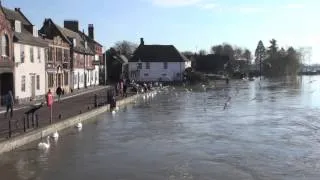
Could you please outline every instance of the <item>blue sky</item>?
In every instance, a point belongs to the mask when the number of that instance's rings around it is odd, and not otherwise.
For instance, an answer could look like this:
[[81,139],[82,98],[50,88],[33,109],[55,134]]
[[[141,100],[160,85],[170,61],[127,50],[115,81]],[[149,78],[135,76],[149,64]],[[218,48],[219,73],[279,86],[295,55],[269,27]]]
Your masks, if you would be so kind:
[[265,46],[269,46],[269,40],[273,38],[277,39],[280,46],[286,47],[291,45],[297,48],[304,47],[312,47],[311,63],[320,63],[320,23],[317,23],[317,17],[320,18],[320,12],[317,7],[320,5],[320,1],[314,0],[283,0],[279,1],[273,0],[264,1],[252,0],[92,0],[88,1],[72,0],[2,0],[3,5],[10,8],[20,7],[31,22],[40,28],[45,18],[51,18],[58,24],[63,25],[63,19],[75,19],[80,21],[81,29],[87,30],[87,24],[94,23],[96,40],[108,48],[118,41],[126,40],[138,43],[140,36],[144,38],[146,44],[173,44],[181,51],[193,51],[204,49],[208,51],[212,45],[219,44],[225,42],[242,47],[248,47],[253,53],[259,40],[264,42]]

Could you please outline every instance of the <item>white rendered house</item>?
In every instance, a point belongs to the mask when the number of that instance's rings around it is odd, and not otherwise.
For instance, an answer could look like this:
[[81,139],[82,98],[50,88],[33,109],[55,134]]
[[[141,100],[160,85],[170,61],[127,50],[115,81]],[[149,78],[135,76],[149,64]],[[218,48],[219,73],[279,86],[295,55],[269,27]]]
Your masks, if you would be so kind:
[[48,43],[44,40],[38,36],[38,31],[36,27],[30,23],[30,22],[21,11],[20,9],[11,10],[9,9],[5,9],[5,13],[8,20],[12,22],[13,29],[15,30],[14,35],[14,63],[15,61],[14,70],[14,93],[15,99],[19,102],[23,102],[43,98],[45,94],[45,81],[45,72],[46,54],[45,54]]
[[186,68],[191,67],[191,62],[184,56],[172,45],[145,45],[143,40],[141,37],[141,42],[139,46],[135,52],[133,56],[129,61],[129,79],[141,82],[160,81],[183,81],[183,74]]

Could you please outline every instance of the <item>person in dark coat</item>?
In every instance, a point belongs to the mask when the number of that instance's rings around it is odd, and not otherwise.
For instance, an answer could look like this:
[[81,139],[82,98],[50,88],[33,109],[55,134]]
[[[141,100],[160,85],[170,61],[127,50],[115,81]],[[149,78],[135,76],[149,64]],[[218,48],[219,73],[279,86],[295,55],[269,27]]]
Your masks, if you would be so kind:
[[5,116],[7,119],[7,115],[10,109],[10,116],[12,119],[13,115],[13,111],[14,99],[12,93],[12,91],[8,91],[8,93],[5,98],[6,107],[6,111]]
[[56,91],[56,93],[58,97],[58,102],[60,102],[60,100],[62,93],[63,92],[61,87],[59,86]]

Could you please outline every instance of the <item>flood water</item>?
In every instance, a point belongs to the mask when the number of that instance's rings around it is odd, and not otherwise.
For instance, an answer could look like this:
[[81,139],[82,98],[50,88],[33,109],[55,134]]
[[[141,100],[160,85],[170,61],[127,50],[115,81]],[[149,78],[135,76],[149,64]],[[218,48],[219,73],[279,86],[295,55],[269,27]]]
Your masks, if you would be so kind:
[[[210,88],[204,91],[201,86],[194,87],[191,93],[182,88],[162,92],[152,99],[144,101],[142,98],[134,104],[122,108],[114,117],[110,112],[100,116],[85,125],[81,131],[72,128],[60,133],[60,139],[56,142],[51,141],[51,147],[47,152],[39,151],[37,147],[37,142],[30,144],[16,151],[0,155],[0,180],[89,180],[106,180],[166,180],[248,180],[253,179],[260,180],[316,180],[320,179],[320,76],[281,80],[243,81],[231,81],[228,87]],[[231,99],[224,110],[225,103],[230,95]]]

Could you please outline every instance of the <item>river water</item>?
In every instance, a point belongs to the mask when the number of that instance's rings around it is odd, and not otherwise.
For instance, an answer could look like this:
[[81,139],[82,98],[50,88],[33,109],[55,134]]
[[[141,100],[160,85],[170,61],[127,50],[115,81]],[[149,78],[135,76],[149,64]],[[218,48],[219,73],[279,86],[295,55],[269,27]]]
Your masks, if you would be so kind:
[[[84,125],[82,131],[71,128],[60,133],[60,139],[56,142],[51,141],[51,147],[47,152],[37,150],[37,142],[30,144],[15,151],[0,156],[0,180],[70,180],[94,180],[140,180],[144,179],[157,180],[232,180],[248,180],[253,179],[260,180],[285,180],[320,179],[320,100],[320,77],[315,76],[292,79],[253,81],[231,81],[228,86],[213,88],[210,84],[205,92],[201,86],[191,87],[194,91],[188,92],[183,88],[169,89],[148,100],[139,99],[136,103],[123,108],[115,115],[107,113],[96,118]],[[224,107],[230,95],[230,100],[225,109]]]

